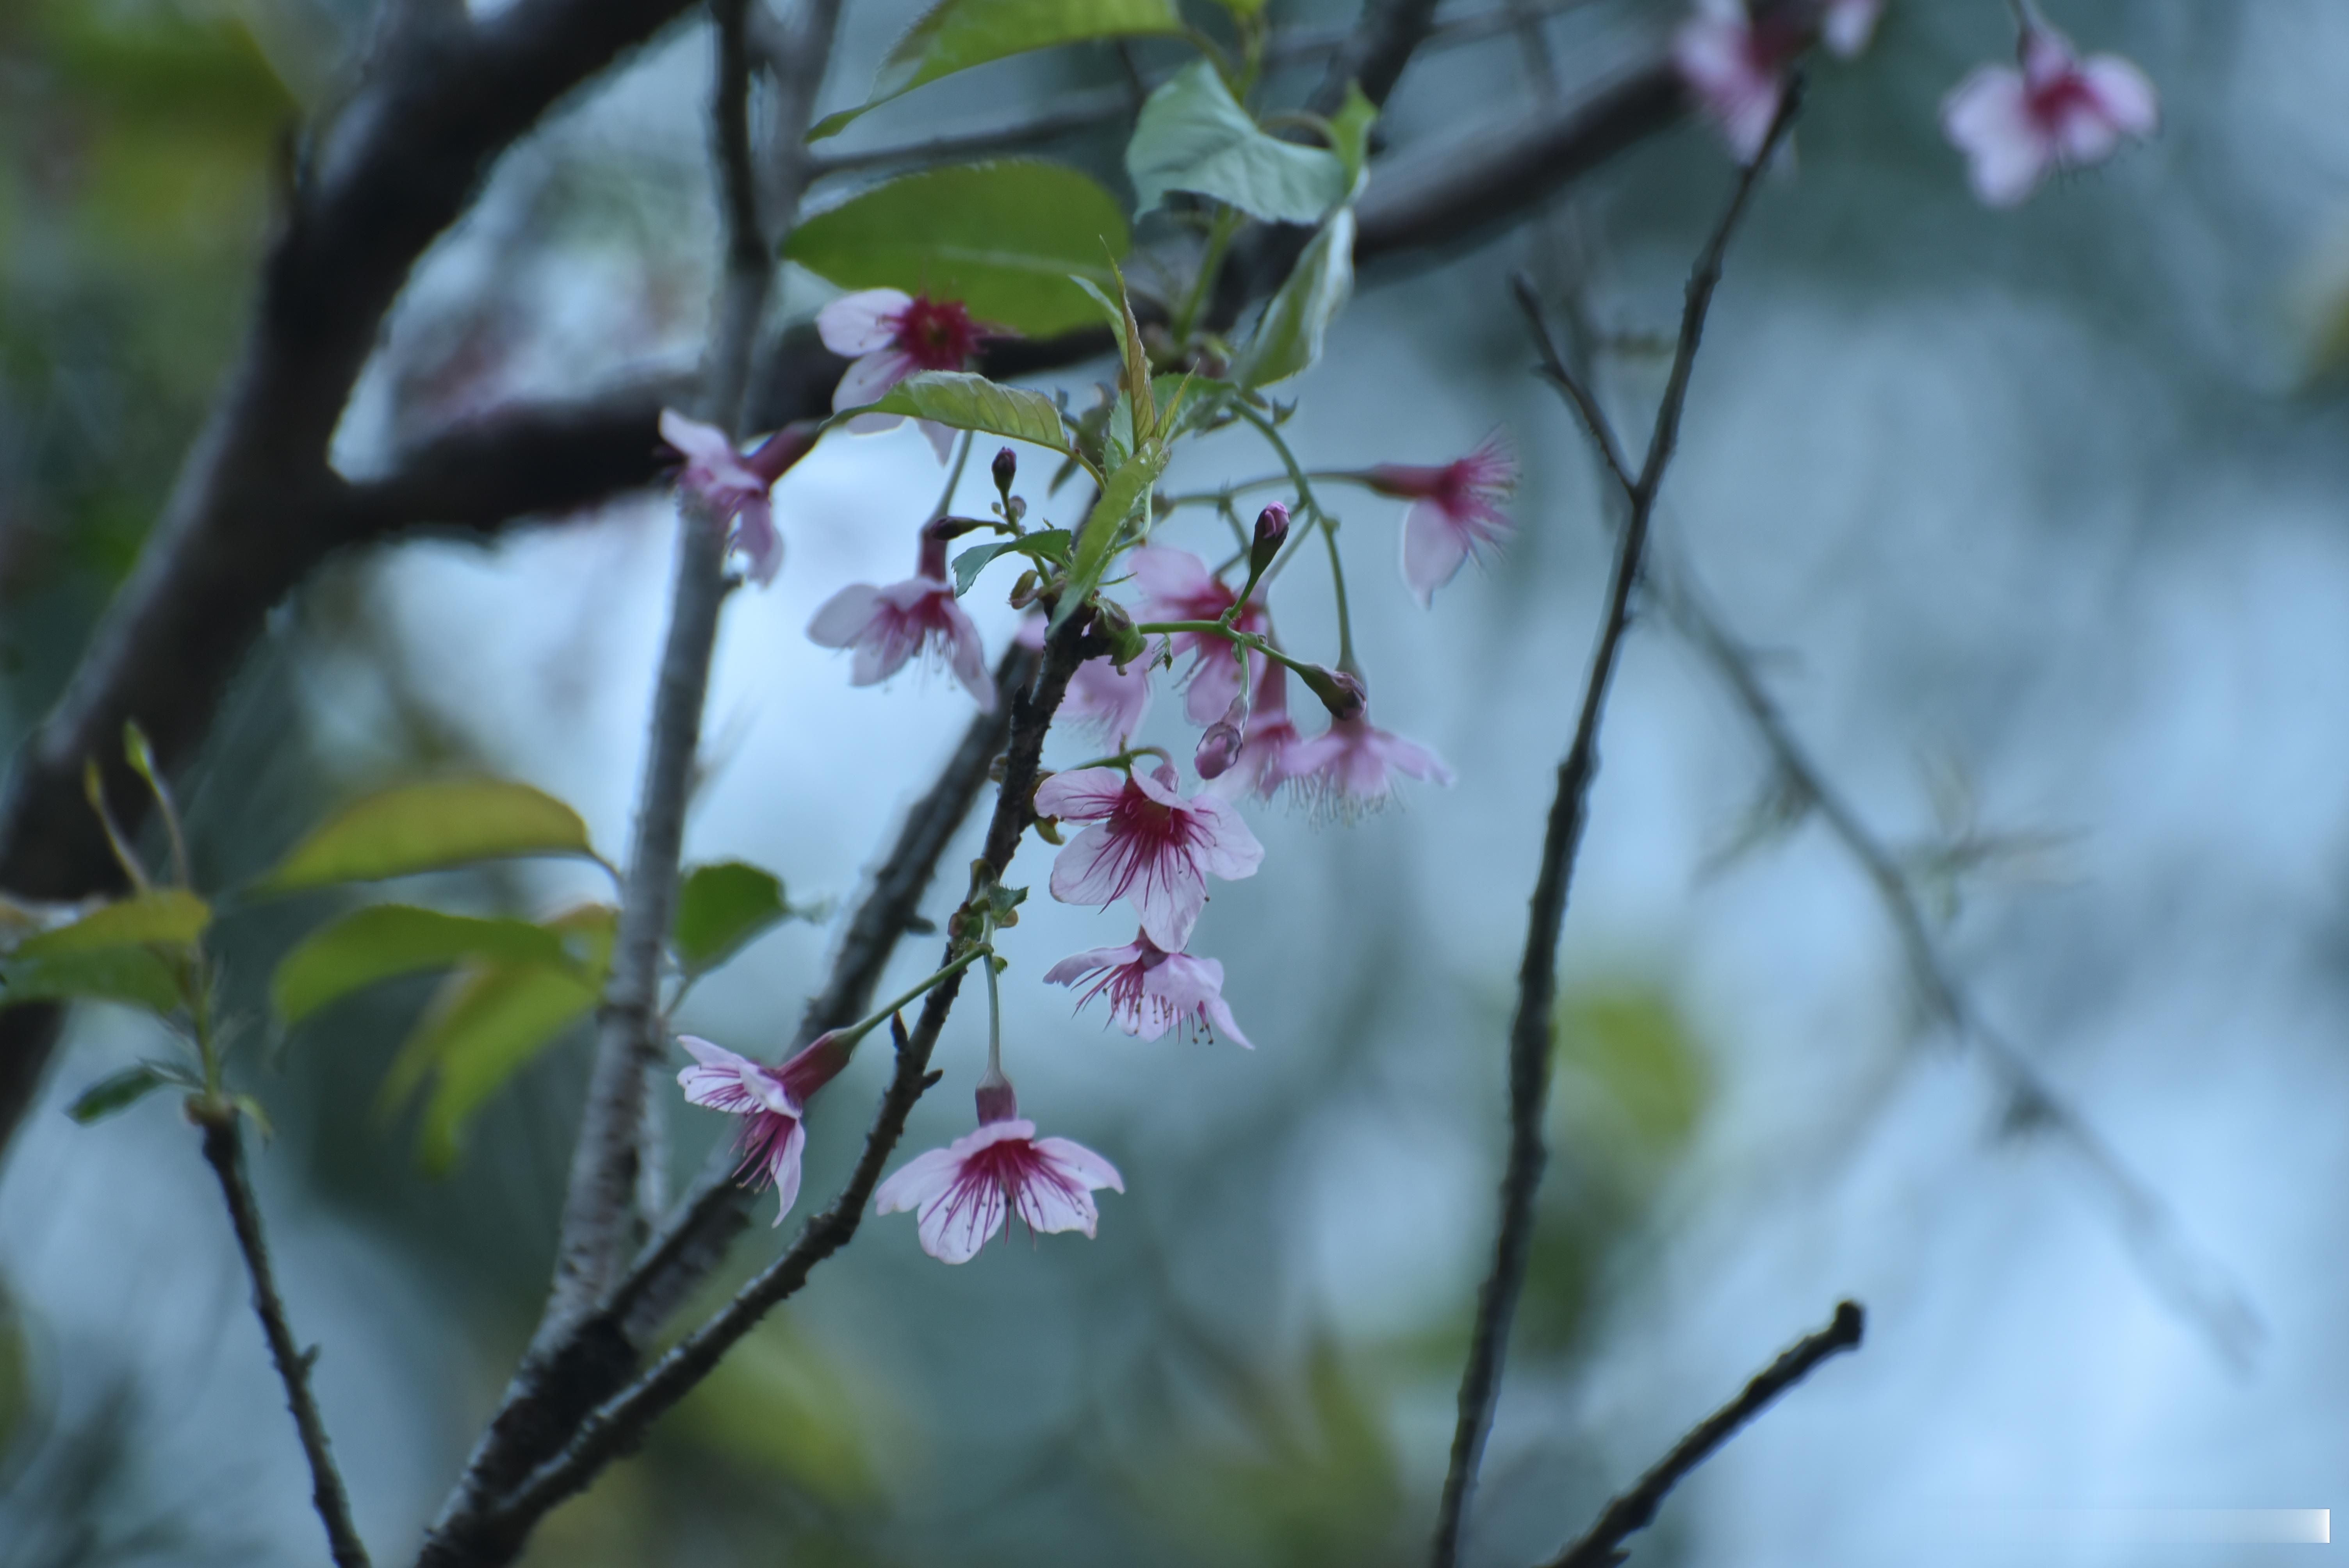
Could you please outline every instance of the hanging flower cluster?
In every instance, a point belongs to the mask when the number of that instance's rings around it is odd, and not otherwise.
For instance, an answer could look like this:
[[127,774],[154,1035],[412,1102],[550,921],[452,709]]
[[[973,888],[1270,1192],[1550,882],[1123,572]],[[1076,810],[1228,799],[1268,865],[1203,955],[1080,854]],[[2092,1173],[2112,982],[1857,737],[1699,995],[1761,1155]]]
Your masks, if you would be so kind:
[[[2151,137],[2159,124],[2158,95],[2142,69],[2120,57],[2103,53],[2081,59],[2067,38],[2045,20],[2033,0],[2011,0],[2018,27],[2018,67],[1983,66],[1968,75],[1943,100],[1940,118],[1945,137],[1968,159],[1970,184],[1978,199],[1992,208],[2019,205],[2054,171],[2088,167],[2110,158],[2126,142]],[[1674,34],[1672,60],[1690,95],[1743,163],[1758,156],[1796,60],[1816,40],[1847,59],[1862,53],[1873,34],[1884,0],[1696,0],[1695,11]]]

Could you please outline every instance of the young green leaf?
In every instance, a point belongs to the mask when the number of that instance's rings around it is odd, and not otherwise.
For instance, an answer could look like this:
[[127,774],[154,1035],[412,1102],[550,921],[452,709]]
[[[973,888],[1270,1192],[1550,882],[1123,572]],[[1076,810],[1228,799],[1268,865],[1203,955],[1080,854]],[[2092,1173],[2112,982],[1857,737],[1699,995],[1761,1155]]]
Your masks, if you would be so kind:
[[434,781],[398,787],[362,799],[309,835],[254,888],[256,893],[276,894],[343,882],[379,880],[498,859],[540,855],[594,856],[585,824],[568,805],[530,786],[492,778]]
[[1112,261],[1128,253],[1132,238],[1119,202],[1100,182],[1071,168],[1033,160],[1009,160],[928,170],[886,181],[799,223],[783,248],[784,256],[843,289],[888,287],[961,301],[976,319],[1034,336],[1052,335],[1085,325],[1091,314],[1071,274],[1109,284]]
[[914,23],[884,58],[871,96],[863,106],[827,117],[810,132],[811,141],[831,137],[876,105],[954,72],[1023,52],[1100,38],[1180,33],[1182,27],[1172,0],[941,0]]
[[1266,307],[1252,337],[1233,366],[1232,379],[1242,387],[1251,390],[1284,380],[1307,369],[1319,358],[1327,327],[1350,297],[1352,279],[1351,258],[1356,227],[1350,206],[1335,214],[1306,248],[1288,280]]
[[151,945],[183,946],[199,938],[209,923],[212,911],[202,898],[181,889],[160,889],[98,907],[74,923],[43,931],[18,943],[9,956],[12,963],[52,959],[110,949]]
[[781,880],[768,871],[738,860],[693,867],[681,882],[671,944],[681,965],[691,974],[717,968],[759,934],[793,915]]
[[31,959],[16,955],[0,967],[0,1007],[40,1001],[107,1001],[140,1007],[167,1018],[181,1006],[181,996],[176,970],[154,947],[124,945]]
[[361,908],[311,934],[286,954],[272,975],[272,1002],[280,1019],[290,1026],[348,994],[386,979],[474,960],[564,968],[575,964],[561,932],[522,920],[460,916],[416,906],[388,904]]
[[1365,181],[1370,132],[1381,111],[1362,91],[1359,82],[1350,82],[1344,102],[1329,122],[1333,150],[1347,170],[1349,180],[1349,201],[1359,195]]
[[1127,459],[1110,477],[1078,538],[1067,585],[1059,601],[1051,624],[1056,631],[1097,588],[1125,522],[1147,500],[1169,460],[1169,449],[1155,442]]
[[78,1096],[67,1109],[69,1118],[86,1126],[125,1109],[154,1089],[171,1085],[188,1087],[181,1077],[157,1064],[142,1063],[103,1078]]
[[1212,63],[1200,60],[1157,88],[1144,103],[1126,153],[1127,170],[1136,191],[1137,211],[1145,213],[1158,206],[1169,191],[1181,191],[1215,198],[1263,221],[1314,223],[1350,197],[1355,177],[1339,153],[1277,139],[1264,132],[1231,94]]
[[915,416],[953,428],[1024,441],[1057,451],[1066,449],[1059,407],[1050,398],[1031,390],[1000,385],[971,372],[935,371],[919,373],[897,384],[884,397],[868,407],[871,411]]

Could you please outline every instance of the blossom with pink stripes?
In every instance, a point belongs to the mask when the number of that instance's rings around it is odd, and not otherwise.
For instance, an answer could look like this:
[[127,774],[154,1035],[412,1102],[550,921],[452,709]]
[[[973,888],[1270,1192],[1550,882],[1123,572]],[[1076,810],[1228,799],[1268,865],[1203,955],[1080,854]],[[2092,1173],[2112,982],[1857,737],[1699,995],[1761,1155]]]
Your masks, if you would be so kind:
[[774,435],[748,454],[740,454],[723,431],[666,408],[659,414],[658,428],[664,442],[686,459],[677,481],[680,489],[711,514],[720,525],[730,525],[729,549],[744,554],[750,578],[762,585],[771,582],[781,562],[782,544],[772,520],[770,490],[776,480],[813,446],[815,433],[812,426],[794,425]]
[[1283,768],[1294,788],[1324,813],[1344,820],[1382,808],[1392,797],[1397,774],[1448,786],[1455,780],[1453,771],[1431,750],[1371,725],[1364,715],[1333,720],[1324,733],[1288,748]]
[[1143,932],[1130,944],[1080,953],[1054,965],[1043,977],[1046,983],[1073,986],[1092,981],[1076,1004],[1080,1010],[1098,995],[1106,995],[1110,1021],[1131,1036],[1152,1041],[1176,1028],[1191,1037],[1221,1036],[1247,1049],[1253,1046],[1240,1031],[1221,992],[1224,972],[1221,961],[1163,950]]
[[984,711],[994,708],[996,694],[982,640],[946,578],[946,542],[925,531],[915,578],[881,587],[858,583],[843,589],[820,608],[807,627],[810,639],[821,646],[855,649],[851,684],[868,686],[887,680],[918,654],[926,654],[949,667]]
[[1789,6],[1775,6],[1758,22],[1741,0],[1699,0],[1694,12],[1673,34],[1671,58],[1684,85],[1706,117],[1713,121],[1740,163],[1751,163],[1760,153],[1785,93],[1789,68],[1808,41],[1808,29]]
[[[1215,621],[1236,603],[1237,593],[1212,573],[1197,555],[1170,547],[1151,545],[1132,551],[1126,562],[1143,595],[1137,618],[1145,621]],[[1174,653],[1194,655],[1186,696],[1186,713],[1195,724],[1208,725],[1223,713],[1241,689],[1240,661],[1229,641],[1211,634],[1185,633],[1172,636]],[[1252,598],[1233,620],[1235,630],[1263,634],[1270,625],[1260,600]],[[1248,655],[1251,672],[1262,665],[1261,655]]]
[[[962,301],[908,294],[893,288],[875,288],[842,296],[824,306],[817,315],[818,333],[826,348],[853,359],[834,390],[835,412],[874,402],[900,381],[922,370],[965,370],[985,340],[1003,334],[975,322]],[[926,419],[917,423],[944,462],[950,454],[955,431]],[[860,433],[895,428],[904,417],[869,413],[849,421],[848,429]]]
[[1104,1188],[1123,1192],[1123,1176],[1105,1158],[1068,1139],[1037,1138],[1035,1123],[1019,1117],[1008,1082],[993,1092],[980,1089],[981,1124],[975,1132],[917,1156],[884,1181],[875,1194],[875,1212],[910,1212],[915,1214],[920,1245],[931,1255],[947,1264],[965,1264],[1014,1218],[1037,1233],[1081,1230],[1089,1239],[1096,1233],[1098,1212],[1092,1191]]
[[1468,454],[1444,465],[1379,464],[1367,471],[1367,483],[1380,494],[1413,500],[1402,533],[1402,574],[1423,608],[1430,606],[1434,590],[1449,582],[1467,560],[1507,539],[1513,525],[1500,505],[1513,493],[1518,478],[1517,463],[1503,438],[1496,431]]
[[1979,200],[1992,207],[2014,207],[2028,198],[2050,170],[2085,167],[2108,159],[2127,139],[2150,137],[2159,126],[2158,94],[2141,68],[2116,55],[2098,54],[2081,60],[2068,39],[2027,7],[2018,43],[2019,67],[1983,65],[1969,75],[1943,100],[1940,121],[1948,139],[1968,156],[1971,184]]
[[1206,878],[1238,880],[1256,873],[1264,850],[1232,805],[1208,793],[1183,799],[1173,768],[1162,765],[1150,774],[1100,766],[1055,774],[1038,787],[1034,803],[1037,815],[1092,823],[1061,851],[1051,872],[1050,889],[1061,903],[1106,906],[1123,898],[1133,903],[1145,934],[1163,950],[1179,953],[1185,945],[1206,902]]
[[776,1226],[793,1206],[802,1181],[802,1158],[805,1139],[802,1119],[807,1100],[846,1065],[854,1043],[829,1031],[781,1066],[771,1068],[692,1036],[678,1036],[678,1041],[698,1064],[681,1070],[678,1078],[688,1102],[746,1118],[737,1142],[742,1155],[737,1180],[754,1191],[772,1183],[780,1198]]

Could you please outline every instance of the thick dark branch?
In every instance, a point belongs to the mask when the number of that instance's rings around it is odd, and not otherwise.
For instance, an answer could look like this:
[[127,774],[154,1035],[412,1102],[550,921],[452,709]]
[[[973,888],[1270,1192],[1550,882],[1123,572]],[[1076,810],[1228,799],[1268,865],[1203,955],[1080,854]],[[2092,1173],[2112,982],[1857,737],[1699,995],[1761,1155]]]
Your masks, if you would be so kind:
[[1669,1491],[1773,1402],[1826,1360],[1862,1344],[1865,1314],[1858,1303],[1840,1302],[1828,1326],[1802,1339],[1751,1380],[1740,1396],[1692,1430],[1630,1491],[1613,1500],[1590,1530],[1549,1563],[1547,1568],[1611,1568],[1624,1561],[1623,1542],[1650,1525]]
[[1557,947],[1578,848],[1587,822],[1588,792],[1599,766],[1597,739],[1643,564],[1655,500],[1674,449],[1691,374],[1727,245],[1800,101],[1800,83],[1790,88],[1761,153],[1741,178],[1690,279],[1675,357],[1639,478],[1630,487],[1629,513],[1619,537],[1608,602],[1570,748],[1559,769],[1531,906],[1509,1043],[1509,1148],[1500,1189],[1500,1213],[1493,1264],[1481,1288],[1469,1355],[1460,1387],[1455,1434],[1441,1503],[1433,1556],[1436,1568],[1455,1564],[1506,1354],[1508,1333],[1530,1255],[1536,1199],[1547,1157],[1541,1134],[1549,1081]]
[[327,1434],[309,1384],[316,1351],[303,1351],[292,1332],[275,1281],[257,1205],[244,1169],[240,1129],[233,1109],[202,1125],[202,1153],[218,1178],[253,1288],[253,1303],[284,1387],[313,1480],[313,1501],[326,1531],[336,1568],[367,1568],[368,1558],[353,1522],[347,1491],[333,1457]]
[[[718,1315],[666,1354],[639,1378],[585,1415],[564,1447],[503,1498],[464,1516],[443,1519],[429,1542],[419,1568],[492,1568],[510,1560],[544,1511],[587,1485],[606,1463],[635,1448],[652,1421],[675,1406],[769,1310],[798,1290],[815,1265],[851,1241],[910,1111],[929,1081],[928,1062],[958,991],[958,974],[929,993],[913,1031],[897,1036],[896,1068],[850,1179],[830,1207],[807,1223],[791,1247],[744,1286]],[[1030,820],[1042,745],[1075,667],[1098,649],[1081,621],[1071,621],[1049,644],[1034,688],[1012,687],[1009,747],[982,855],[998,871],[1008,868]]]

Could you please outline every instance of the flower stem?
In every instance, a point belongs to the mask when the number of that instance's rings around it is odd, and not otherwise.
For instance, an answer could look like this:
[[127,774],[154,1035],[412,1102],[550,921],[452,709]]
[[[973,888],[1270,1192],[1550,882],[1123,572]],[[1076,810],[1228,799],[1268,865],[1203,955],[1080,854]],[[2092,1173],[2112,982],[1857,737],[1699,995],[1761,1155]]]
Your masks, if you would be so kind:
[[[1134,629],[1144,636],[1188,633],[1218,636],[1243,649],[1262,654],[1287,667],[1300,674],[1315,671],[1317,666],[1288,655],[1265,636],[1238,631],[1220,621],[1172,621],[1139,624]],[[1341,649],[1346,645],[1341,633]]]
[[988,1006],[988,1045],[987,1081],[1002,1079],[1000,1055],[1000,1008],[998,973],[990,949],[988,957],[982,967],[987,985]]
[[976,431],[966,430],[947,480],[931,516],[933,522],[949,515],[953,500],[958,490],[976,437]]
[[866,1018],[839,1032],[852,1047],[864,1037],[896,1013],[947,980],[959,974],[981,955],[991,953],[991,948],[980,943],[921,981],[899,996],[885,1004]]
[[1178,344],[1188,342],[1220,269],[1230,242],[1238,227],[1237,211],[1226,205],[1218,209],[1191,287],[1175,318],[1174,335]]

